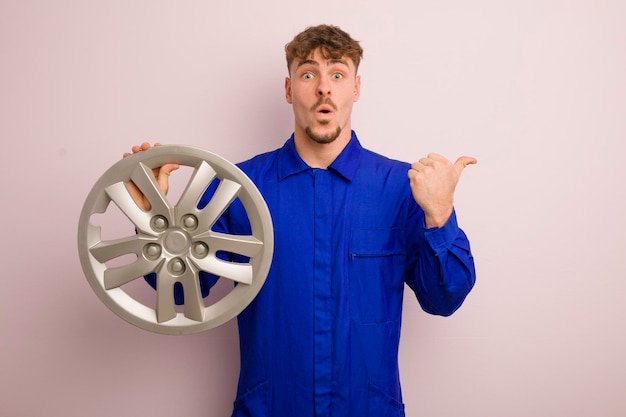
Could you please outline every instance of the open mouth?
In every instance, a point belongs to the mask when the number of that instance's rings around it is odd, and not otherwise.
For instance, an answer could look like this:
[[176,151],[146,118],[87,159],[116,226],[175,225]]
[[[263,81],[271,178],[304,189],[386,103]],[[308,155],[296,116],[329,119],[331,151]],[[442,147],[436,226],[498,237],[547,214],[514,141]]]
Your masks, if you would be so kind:
[[328,106],[322,106],[317,109],[317,113],[326,115],[332,113],[333,111],[333,109]]
[[330,101],[330,99],[326,98],[328,99],[321,99],[313,106],[312,106],[311,110],[320,115],[329,115],[336,111],[336,105]]

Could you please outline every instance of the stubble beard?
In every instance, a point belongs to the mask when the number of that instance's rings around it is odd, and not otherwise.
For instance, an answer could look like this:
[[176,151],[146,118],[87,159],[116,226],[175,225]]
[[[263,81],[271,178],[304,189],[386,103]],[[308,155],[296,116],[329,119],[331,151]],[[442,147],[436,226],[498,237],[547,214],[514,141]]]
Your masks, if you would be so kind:
[[334,142],[338,138],[342,131],[341,127],[337,127],[335,131],[328,133],[324,135],[315,133],[311,127],[307,126],[305,129],[305,132],[310,139],[319,144],[328,144]]

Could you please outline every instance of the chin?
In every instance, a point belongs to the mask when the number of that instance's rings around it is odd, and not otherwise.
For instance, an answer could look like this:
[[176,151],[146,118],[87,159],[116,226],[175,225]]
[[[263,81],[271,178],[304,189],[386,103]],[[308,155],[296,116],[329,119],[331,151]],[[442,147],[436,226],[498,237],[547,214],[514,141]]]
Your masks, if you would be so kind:
[[310,139],[315,142],[321,144],[328,144],[333,142],[341,135],[342,130],[339,126],[334,130],[323,132],[315,131],[309,127],[305,128],[305,132]]

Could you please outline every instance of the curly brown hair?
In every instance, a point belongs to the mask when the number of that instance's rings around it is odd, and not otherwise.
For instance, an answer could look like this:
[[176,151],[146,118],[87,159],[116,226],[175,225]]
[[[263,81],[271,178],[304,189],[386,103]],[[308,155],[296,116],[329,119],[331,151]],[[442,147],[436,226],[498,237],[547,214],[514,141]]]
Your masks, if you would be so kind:
[[293,40],[286,44],[285,48],[288,70],[289,70],[294,59],[299,59],[303,60],[309,58],[318,48],[325,59],[340,59],[344,57],[350,58],[353,62],[357,71],[363,55],[363,50],[358,41],[351,38],[350,35],[338,27],[330,25],[319,25],[306,28],[304,31],[295,36]]

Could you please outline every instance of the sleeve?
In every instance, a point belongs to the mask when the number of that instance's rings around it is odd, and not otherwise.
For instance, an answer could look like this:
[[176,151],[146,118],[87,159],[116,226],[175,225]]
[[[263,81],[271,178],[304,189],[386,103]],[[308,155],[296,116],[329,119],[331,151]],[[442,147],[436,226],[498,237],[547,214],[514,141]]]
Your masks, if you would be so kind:
[[470,248],[469,240],[463,231],[458,227],[455,210],[443,227],[426,229],[423,220],[423,212],[419,211],[418,217],[409,249],[410,253],[409,269],[407,273],[407,284],[414,291],[423,310],[434,315],[448,316],[452,314],[460,307],[475,284],[476,276],[474,261]]

